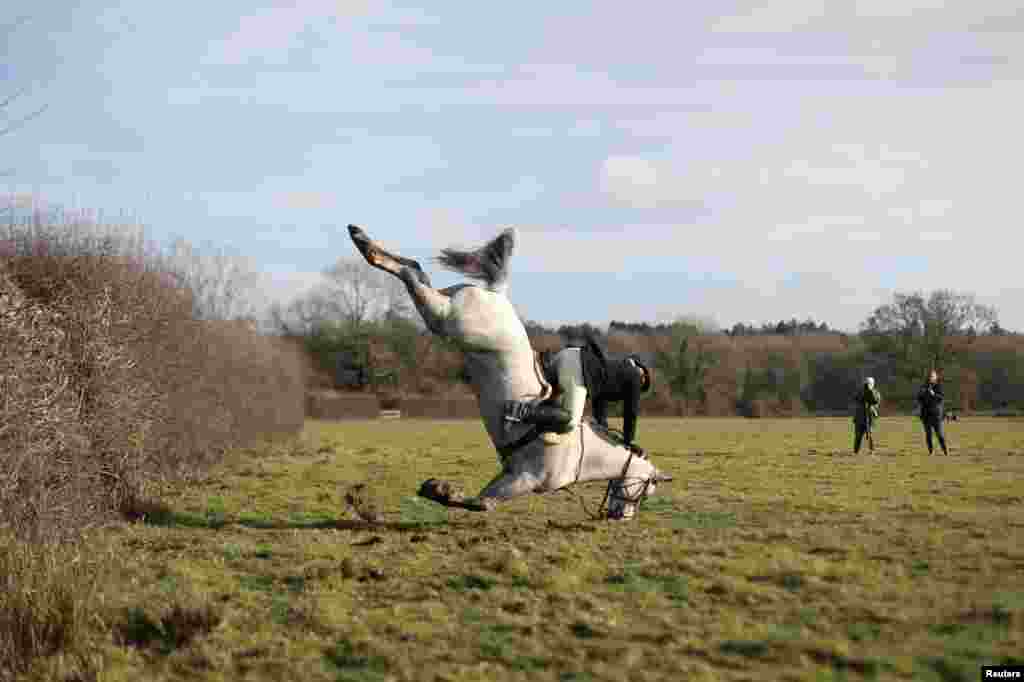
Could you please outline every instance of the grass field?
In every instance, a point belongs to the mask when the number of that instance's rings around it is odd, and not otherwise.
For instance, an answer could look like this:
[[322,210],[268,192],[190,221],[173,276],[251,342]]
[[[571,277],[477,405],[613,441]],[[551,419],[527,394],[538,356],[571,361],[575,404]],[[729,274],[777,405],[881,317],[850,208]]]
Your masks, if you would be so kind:
[[[735,419],[641,420],[638,441],[676,481],[660,487],[633,523],[593,523],[567,492],[523,498],[487,515],[445,509],[412,497],[421,480],[435,476],[453,480],[473,494],[496,473],[496,457],[479,422],[392,421],[335,423],[308,422],[301,444],[238,451],[205,482],[165,492],[166,510],[155,510],[146,521],[106,530],[96,544],[125,559],[101,587],[105,632],[103,680],[631,680],[976,680],[982,663],[1024,657],[1024,422],[1007,419],[968,419],[948,426],[953,457],[927,457],[919,424],[907,417],[881,421],[876,457],[850,455],[851,426],[846,419],[749,420]],[[375,526],[356,521],[340,501],[348,484],[363,482],[385,519]],[[604,487],[583,488],[588,507],[596,508]]]

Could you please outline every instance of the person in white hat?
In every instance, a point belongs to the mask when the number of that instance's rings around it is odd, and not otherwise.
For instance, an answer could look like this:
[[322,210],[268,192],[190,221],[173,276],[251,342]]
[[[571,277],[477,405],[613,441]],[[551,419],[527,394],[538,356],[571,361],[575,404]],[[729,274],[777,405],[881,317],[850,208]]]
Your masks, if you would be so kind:
[[863,439],[866,437],[870,453],[874,451],[873,432],[872,434],[873,425],[879,414],[878,408],[881,401],[881,395],[875,387],[873,377],[867,377],[862,388],[855,396],[856,408],[853,420],[855,428],[854,445],[854,454],[858,453]]

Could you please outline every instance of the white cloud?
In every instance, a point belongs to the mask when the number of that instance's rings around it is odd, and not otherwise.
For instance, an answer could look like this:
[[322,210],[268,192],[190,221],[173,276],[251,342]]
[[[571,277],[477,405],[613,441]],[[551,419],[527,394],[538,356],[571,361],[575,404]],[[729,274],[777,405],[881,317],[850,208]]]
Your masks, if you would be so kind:
[[614,155],[603,160],[600,172],[600,189],[616,202],[641,209],[700,201],[705,193],[712,191],[721,173],[719,169],[697,166],[681,172],[667,162],[629,155]]
[[[645,269],[730,273],[744,280],[743,287],[706,290],[716,305],[693,301],[680,302],[680,312],[717,313],[719,317],[763,319],[794,314],[800,307],[820,319],[852,326],[895,289],[931,289],[944,286],[973,292],[1004,311],[1018,304],[1007,288],[1007,273],[1016,272],[1016,254],[1022,247],[1017,164],[1024,155],[1024,139],[1014,133],[1024,116],[1024,98],[1017,82],[1002,82],[984,90],[901,91],[878,100],[859,95],[804,95],[793,104],[796,115],[773,139],[758,141],[740,154],[711,145],[695,146],[691,130],[667,125],[662,117],[652,117],[648,131],[660,129],[669,135],[668,146],[656,155],[628,154],[609,156],[600,164],[598,188],[615,201],[654,213],[637,213],[637,220],[662,221],[666,201],[706,200],[714,212],[690,224],[636,224],[593,238],[567,230],[543,232],[542,244],[524,244],[523,253],[532,270],[621,272],[624,263],[643,262]],[[785,288],[789,273],[813,272],[827,266],[836,287]],[[571,262],[558,255],[573,252]]]
[[805,222],[799,223],[777,225],[773,231],[769,232],[767,238],[772,241],[791,241],[806,235],[822,234],[834,227],[853,226],[863,226],[866,219],[862,216],[809,216]]
[[951,2],[944,0],[875,0],[852,2],[826,2],[822,0],[798,0],[770,5],[750,0],[732,14],[712,19],[711,32],[732,40],[753,34],[786,36],[783,51],[759,44],[755,47],[732,44],[711,47],[701,58],[703,63],[743,65],[859,65],[867,79],[902,81],[984,82],[990,79],[1022,76],[1020,56],[1024,56],[1024,17],[1019,0],[993,0],[981,3]]
[[699,134],[706,134],[731,129],[751,128],[756,124],[757,118],[755,112],[750,110],[740,110],[717,109],[709,111],[661,111],[647,118],[620,119],[614,123],[617,128],[637,138],[656,137],[675,137],[688,132]]
[[920,233],[920,237],[922,241],[931,242],[938,242],[936,241],[948,242],[954,240],[954,234],[949,231],[925,231]]
[[788,0],[784,3],[770,3],[760,2],[752,6],[745,12],[719,17],[712,25],[712,32],[729,33],[789,33],[808,26],[813,21],[826,15],[826,0]]
[[582,119],[577,121],[573,127],[568,132],[569,137],[600,137],[603,131],[603,126],[601,121],[592,119]]
[[298,190],[282,192],[272,195],[272,202],[281,208],[302,210],[311,209],[323,209],[337,206],[339,199],[337,193],[333,192],[306,190]]
[[852,231],[847,233],[847,237],[850,241],[871,242],[876,242],[882,240],[882,234],[877,231]]
[[906,183],[908,173],[927,164],[917,153],[895,152],[883,144],[873,148],[867,144],[833,144],[822,156],[821,150],[815,150],[819,156],[814,162],[803,159],[794,159],[781,173],[783,178],[801,180],[812,186],[861,187],[874,201],[887,194],[898,192]]
[[211,45],[207,58],[207,63],[242,64],[255,57],[272,61],[293,46],[297,38],[308,28],[333,21],[357,18],[370,12],[371,2],[360,0],[299,0],[292,3],[270,7],[249,15],[240,16],[237,28],[227,36]]
[[[1019,20],[1020,6],[1016,0],[989,0],[980,3],[950,2],[946,0],[857,0],[853,2],[828,2],[824,0],[790,0],[784,3],[767,4],[760,0],[746,0],[737,13],[718,17],[713,20],[712,30],[721,33],[789,33],[806,29],[849,31],[870,26],[876,27],[888,25],[900,29],[907,35],[941,32],[956,32],[980,25],[990,25],[995,19]],[[1010,23],[1011,30],[1019,24]]]

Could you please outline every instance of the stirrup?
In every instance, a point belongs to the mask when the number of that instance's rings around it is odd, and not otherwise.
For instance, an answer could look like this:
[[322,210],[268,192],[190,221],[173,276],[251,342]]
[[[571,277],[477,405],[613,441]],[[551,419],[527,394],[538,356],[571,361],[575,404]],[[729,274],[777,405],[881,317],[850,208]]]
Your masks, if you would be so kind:
[[558,445],[563,442],[567,435],[552,431],[545,431],[541,433],[541,440],[547,445]]
[[537,404],[515,401],[507,401],[504,408],[504,419],[506,423],[514,423],[518,422],[536,425],[542,431],[553,431],[557,433],[567,433],[572,430],[571,425],[571,413],[567,410],[556,405],[546,404]]

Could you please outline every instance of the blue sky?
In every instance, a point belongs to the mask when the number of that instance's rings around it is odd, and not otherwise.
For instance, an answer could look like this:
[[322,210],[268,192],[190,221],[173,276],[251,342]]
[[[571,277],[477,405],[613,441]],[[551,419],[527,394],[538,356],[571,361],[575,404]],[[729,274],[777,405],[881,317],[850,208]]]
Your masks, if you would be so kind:
[[[8,115],[46,104],[46,113],[0,142],[0,190],[12,201],[36,201],[139,217],[153,238],[224,242],[251,257],[268,275],[267,295],[282,300],[317,282],[319,270],[354,253],[344,228],[350,221],[409,256],[425,259],[447,245],[471,245],[515,224],[521,237],[513,264],[511,297],[527,317],[547,322],[669,319],[678,315],[711,316],[724,325],[810,316],[851,330],[895,290],[956,288],[998,307],[1004,326],[1024,330],[1019,162],[1024,156],[1024,13],[1017,2],[949,2],[892,0],[684,3],[432,3],[427,7],[369,2],[218,3],[38,2],[7,2],[0,23],[31,19],[0,41],[0,95],[30,86]],[[439,285],[456,281],[455,275],[435,273]]]

